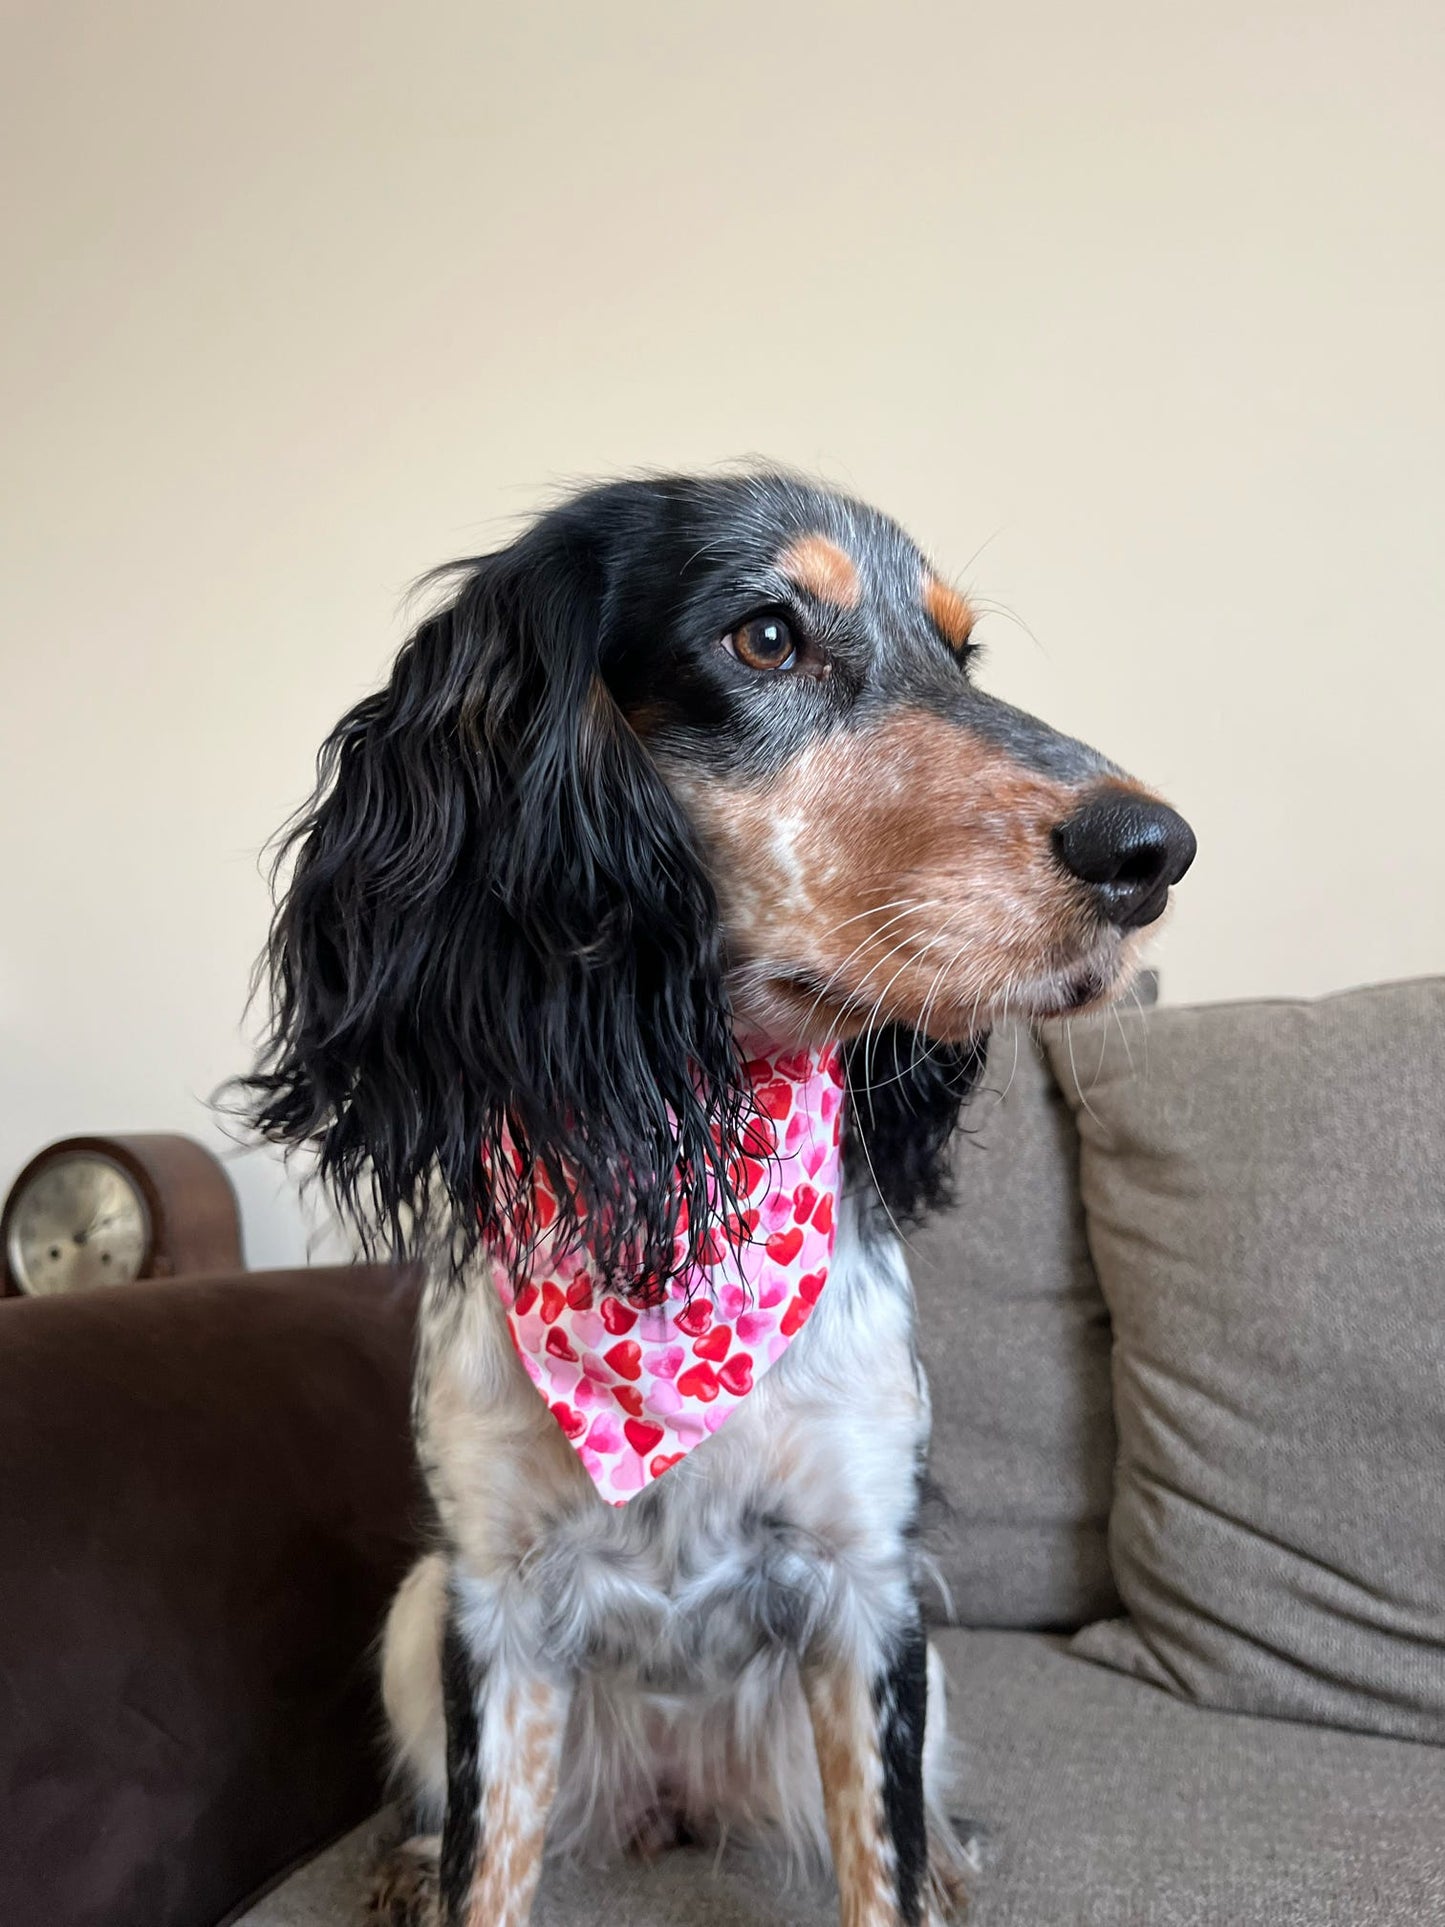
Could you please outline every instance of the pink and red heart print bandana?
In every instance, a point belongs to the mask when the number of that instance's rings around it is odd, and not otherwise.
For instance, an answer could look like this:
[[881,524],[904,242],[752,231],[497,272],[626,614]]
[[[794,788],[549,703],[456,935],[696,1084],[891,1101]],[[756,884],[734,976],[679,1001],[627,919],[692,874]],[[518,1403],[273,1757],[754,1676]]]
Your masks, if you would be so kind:
[[[735,1251],[719,1236],[716,1259],[672,1280],[662,1304],[643,1310],[595,1287],[583,1253],[538,1254],[535,1273],[514,1292],[504,1265],[494,1261],[493,1276],[522,1365],[604,1498],[621,1506],[724,1424],[805,1324],[824,1287],[832,1259],[838,1203],[844,1068],[838,1047],[819,1049],[754,1047],[746,1064],[763,1130],[770,1124],[777,1152],[765,1160],[743,1158],[746,1241]],[[547,1221],[546,1197],[539,1194],[540,1216]]]

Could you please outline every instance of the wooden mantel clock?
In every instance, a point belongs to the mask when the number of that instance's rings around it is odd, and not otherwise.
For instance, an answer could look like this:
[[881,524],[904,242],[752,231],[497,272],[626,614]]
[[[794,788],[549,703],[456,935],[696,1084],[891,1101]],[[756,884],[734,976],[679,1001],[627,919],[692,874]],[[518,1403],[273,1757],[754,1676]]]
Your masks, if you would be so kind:
[[52,1144],[30,1161],[13,1184],[0,1217],[0,1295],[49,1295],[97,1285],[242,1268],[239,1217],[234,1193],[220,1162],[198,1142],[179,1134],[74,1137]]

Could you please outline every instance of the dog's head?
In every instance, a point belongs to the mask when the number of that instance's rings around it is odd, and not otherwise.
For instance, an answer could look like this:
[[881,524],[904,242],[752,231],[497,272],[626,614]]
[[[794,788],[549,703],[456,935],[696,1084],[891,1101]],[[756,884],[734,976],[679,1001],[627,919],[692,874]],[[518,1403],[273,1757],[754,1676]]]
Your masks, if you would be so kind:
[[604,1269],[661,1275],[688,1261],[731,1194],[727,1171],[748,1111],[734,1033],[855,1040],[849,1081],[868,1082],[882,1186],[906,1210],[935,1191],[937,1154],[992,1022],[1005,1010],[1037,1018],[1103,1003],[1129,980],[1139,932],[1158,917],[1195,847],[1184,821],[1095,752],[980,691],[972,677],[972,611],[893,522],[856,502],[777,474],[614,483],[582,494],[539,520],[509,548],[446,572],[452,595],[402,649],[388,685],[345,716],[324,749],[318,793],[287,841],[297,860],[272,933],[275,1028],[253,1089],[260,1128],[285,1142],[319,1141],[323,1169],[350,1204],[402,1242],[441,1205],[463,1248],[515,1222],[539,1163]]

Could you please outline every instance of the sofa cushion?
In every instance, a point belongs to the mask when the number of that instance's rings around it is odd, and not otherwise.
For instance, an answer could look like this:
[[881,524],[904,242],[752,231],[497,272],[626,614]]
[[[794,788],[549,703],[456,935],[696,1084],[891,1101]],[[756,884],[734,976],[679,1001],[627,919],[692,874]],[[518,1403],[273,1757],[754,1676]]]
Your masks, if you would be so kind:
[[1082,1660],[1055,1639],[1009,1634],[941,1634],[957,1728],[965,1751],[964,1803],[986,1828],[985,1861],[968,1927],[1353,1927],[1415,1927],[1445,1917],[1445,1754],[1433,1747],[1206,1710]]
[[957,1202],[953,1209],[908,1235],[909,1261],[920,1310],[922,1351],[932,1390],[934,1426],[931,1470],[945,1503],[928,1539],[949,1593],[942,1616],[959,1624],[1070,1629],[1119,1607],[1107,1558],[1106,1534],[1115,1444],[1110,1392],[1108,1319],[1087,1249],[1077,1178],[1078,1141],[1072,1117],[1029,1034],[1013,1029],[994,1036],[986,1074],[955,1147]]
[[390,1595],[413,1550],[420,1511],[409,1442],[408,1389],[415,1290],[395,1273],[357,1268],[182,1280],[0,1303],[0,1920],[8,1927],[207,1927],[236,1899],[376,1806],[384,1767],[372,1650]]
[[1077,1110],[1090,1243],[1115,1323],[1115,1407],[1121,1442],[1110,1546],[1127,1617],[1088,1627],[1076,1649],[1210,1705],[1445,1741],[1445,981],[1419,981],[1304,1002],[1167,1010],[1074,1032],[1072,1057],[1061,1036],[1051,1038],[1052,1061]]
[[[1028,1634],[944,1631],[936,1635],[948,1669],[954,1724],[963,1738],[963,1804],[985,1827],[984,1865],[974,1887],[968,1927],[1390,1927],[1415,1927],[1445,1917],[1445,1757],[1436,1748],[1205,1711],[1075,1657],[1058,1640]],[[608,1869],[548,1868],[535,1914],[536,1927],[836,1927],[836,1903],[828,1891],[780,1875],[759,1857],[688,1852]],[[368,1861],[394,1823],[388,1815],[304,1870],[245,1914],[243,1927],[349,1927],[360,1918]]]

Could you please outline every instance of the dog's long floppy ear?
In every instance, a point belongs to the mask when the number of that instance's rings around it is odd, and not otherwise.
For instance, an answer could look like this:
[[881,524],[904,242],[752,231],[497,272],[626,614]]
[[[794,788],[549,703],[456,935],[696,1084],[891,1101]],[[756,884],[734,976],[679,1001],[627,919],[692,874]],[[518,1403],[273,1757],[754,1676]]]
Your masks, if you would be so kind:
[[[601,627],[607,556],[578,530],[549,531],[545,521],[502,553],[457,566],[453,599],[414,631],[385,686],[346,715],[321,752],[317,790],[281,848],[296,858],[268,945],[273,1028],[249,1090],[253,1122],[274,1141],[316,1146],[321,1172],[366,1235],[370,1225],[394,1251],[412,1250],[445,1232],[456,1256],[530,1226],[585,1247],[604,1277],[643,1290],[695,1261],[711,1224],[737,1207],[723,1147],[735,1146],[748,1109],[725,996],[718,909],[684,819],[603,683]],[[556,1223],[531,1180],[540,1171],[560,1210]]]
[[934,1042],[905,1026],[895,1025],[866,1032],[846,1048],[847,1118],[844,1142],[845,1180],[866,1195],[871,1183],[889,1216],[899,1224],[914,1222],[951,1201],[951,1162],[946,1154],[963,1107],[984,1072],[987,1038],[959,1045]]

